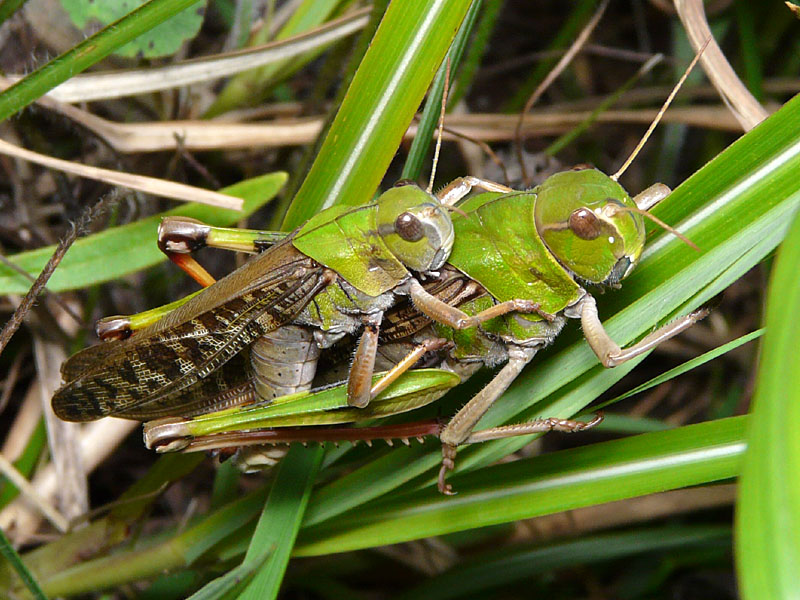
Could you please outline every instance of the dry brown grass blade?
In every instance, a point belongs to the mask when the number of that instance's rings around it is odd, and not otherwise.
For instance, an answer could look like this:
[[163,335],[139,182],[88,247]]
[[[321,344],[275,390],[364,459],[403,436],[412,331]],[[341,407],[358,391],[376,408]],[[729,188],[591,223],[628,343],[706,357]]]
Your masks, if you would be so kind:
[[160,179],[90,166],[54,158],[21,148],[6,141],[0,139],[0,153],[17,158],[33,162],[43,166],[61,171],[158,196],[185,201],[192,201],[233,210],[240,210],[244,201],[227,195],[191,186]]
[[48,502],[37,494],[34,488],[28,481],[3,454],[0,454],[0,472],[19,490],[21,495],[33,506],[59,531],[63,533],[69,530],[69,521]]
[[287,119],[265,123],[261,122],[235,123],[220,120],[204,121],[197,120],[127,123],[118,123],[101,118],[78,108],[45,97],[38,99],[37,104],[59,113],[92,131],[118,152],[126,153],[149,152],[183,149],[191,151],[201,150],[292,146],[308,144],[318,136],[322,126],[322,118]]
[[8,370],[5,378],[2,383],[2,390],[0,393],[0,415],[6,409],[13,390],[18,380],[23,362],[27,357],[27,351],[23,350],[14,357]]
[[[59,112],[97,134],[118,152],[129,153],[174,150],[180,147],[190,151],[225,149],[295,146],[313,142],[321,129],[324,119],[315,117],[283,120],[266,123],[230,123],[214,121],[175,121],[129,124],[114,123],[68,105],[63,105],[65,109]],[[507,115],[491,113],[449,114],[444,133],[444,140],[452,140],[460,136],[488,142],[507,141],[513,138],[518,119],[517,115]],[[742,127],[725,106],[701,106],[697,107],[673,107],[665,117],[664,122],[680,123],[708,129],[739,132]],[[590,115],[590,111],[568,111],[527,115],[523,121],[523,134],[527,136],[560,134],[580,123]],[[595,120],[599,123],[651,123],[657,109],[608,110]],[[406,134],[406,139],[412,139],[416,134],[416,125],[412,125]]]
[[68,358],[62,344],[44,338],[34,331],[33,337],[36,368],[40,385],[40,400],[43,407],[49,445],[58,483],[56,497],[56,503],[63,515],[69,520],[75,518],[88,511],[89,506],[87,474],[84,468],[79,445],[80,428],[79,424],[62,421],[55,416],[50,405],[51,398],[60,384],[60,365]]
[[[173,89],[193,84],[209,82],[268,64],[289,59],[331,43],[357,32],[366,25],[371,8],[365,7],[307,32],[265,45],[163,66],[77,75],[47,93],[50,98],[63,102],[85,102],[120,98]],[[21,79],[21,75],[9,75],[8,80],[13,83]]]
[[[447,129],[470,137],[488,142],[505,141],[512,139],[518,116],[493,113],[474,113],[466,115],[453,114],[448,116],[448,122],[444,139],[449,139]],[[741,132],[741,126],[725,106],[699,106],[695,107],[674,107],[664,115],[663,123],[678,123],[705,129],[734,132]],[[550,112],[526,115],[523,124],[524,135],[557,135],[572,128],[591,116],[591,111]],[[596,117],[595,124],[650,124],[657,113],[658,108],[631,109],[609,110]],[[409,137],[416,132],[413,126],[409,131]]]
[[694,49],[698,51],[710,37],[711,41],[701,57],[701,65],[709,78],[740,124],[743,131],[748,131],[770,115],[751,94],[732,68],[714,39],[706,18],[702,0],[675,0],[676,9]]
[[[23,452],[40,420],[42,415],[42,409],[38,390],[35,383],[29,386],[15,416],[12,424],[0,450],[5,457],[12,462],[17,460]],[[23,358],[30,359],[26,353]]]
[[[124,438],[139,426],[138,422],[109,418],[94,422],[82,427],[79,440],[80,456],[84,468],[87,474],[91,472],[117,448]],[[0,512],[0,528],[13,533],[14,540],[18,544],[24,543],[34,535],[42,521],[38,511],[31,508],[23,498],[18,498]],[[53,464],[49,463],[38,471],[32,480],[33,489],[40,497],[50,500],[55,497],[57,489],[60,484]]]

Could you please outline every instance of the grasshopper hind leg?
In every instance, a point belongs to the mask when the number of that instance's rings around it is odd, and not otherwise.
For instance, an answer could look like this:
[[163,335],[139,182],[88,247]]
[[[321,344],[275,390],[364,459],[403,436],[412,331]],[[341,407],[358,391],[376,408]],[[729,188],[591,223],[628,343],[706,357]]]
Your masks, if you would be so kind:
[[[551,417],[547,418],[540,418],[529,422],[495,427],[475,432],[470,435],[461,443],[465,444],[480,443],[488,441],[526,435],[554,432],[569,433],[578,433],[594,427],[603,421],[603,415],[599,413],[589,421],[584,421]],[[446,476],[448,472],[453,470],[455,466],[456,446],[443,444],[442,451],[442,464],[438,477],[438,487],[440,492],[446,495],[451,495],[455,494],[450,484],[446,483]]]
[[445,483],[446,472],[453,470],[455,465],[454,461],[457,447],[466,441],[479,421],[492,405],[506,390],[535,355],[537,348],[516,347],[509,349],[509,361],[487,385],[464,406],[456,414],[442,431],[440,437],[442,444],[442,465],[439,475],[439,491],[450,496],[454,493],[450,485]]

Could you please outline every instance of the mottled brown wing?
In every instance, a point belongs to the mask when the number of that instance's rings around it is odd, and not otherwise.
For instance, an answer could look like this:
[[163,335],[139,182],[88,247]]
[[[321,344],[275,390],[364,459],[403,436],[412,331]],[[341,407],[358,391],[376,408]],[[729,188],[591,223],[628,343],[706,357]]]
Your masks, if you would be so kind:
[[78,378],[84,372],[97,366],[98,362],[104,360],[109,351],[109,346],[112,342],[88,347],[79,351],[67,359],[62,365],[60,370],[63,382],[67,383]]
[[174,415],[176,406],[180,407],[180,416],[189,417],[229,408],[246,403],[256,402],[257,397],[253,380],[249,349],[245,348],[226,363],[208,375],[185,388],[166,395],[161,396],[157,404],[151,402],[142,407],[135,407],[126,412],[126,417],[139,420],[147,420]]
[[[75,356],[76,366],[67,364],[62,371],[72,377],[53,397],[52,405],[57,415],[64,420],[85,421],[107,416],[142,419],[196,412],[192,407],[180,406],[181,391],[208,377],[262,334],[275,329],[292,320],[327,282],[324,267],[302,254],[288,242],[272,248],[202,292],[153,326],[127,340],[103,343],[102,359],[92,365],[81,352]],[[95,358],[101,351],[88,351],[89,358]]]

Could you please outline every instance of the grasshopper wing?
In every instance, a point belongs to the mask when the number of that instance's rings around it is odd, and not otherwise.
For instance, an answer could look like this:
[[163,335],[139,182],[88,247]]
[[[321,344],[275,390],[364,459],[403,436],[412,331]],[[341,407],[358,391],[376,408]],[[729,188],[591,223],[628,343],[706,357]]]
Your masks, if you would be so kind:
[[81,352],[70,358],[62,370],[66,383],[53,397],[53,409],[60,418],[70,421],[86,421],[108,416],[143,420],[171,415],[183,416],[204,412],[190,394],[182,404],[181,391],[211,375],[260,336],[292,320],[330,279],[327,269],[296,250],[288,240],[254,259],[193,298],[157,323],[130,339],[110,342]]

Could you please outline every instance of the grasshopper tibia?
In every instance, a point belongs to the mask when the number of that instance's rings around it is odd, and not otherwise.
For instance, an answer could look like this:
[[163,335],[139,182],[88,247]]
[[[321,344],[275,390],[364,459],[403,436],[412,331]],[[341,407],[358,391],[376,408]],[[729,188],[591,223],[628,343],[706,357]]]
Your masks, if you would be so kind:
[[[572,433],[581,432],[594,427],[603,421],[603,413],[598,413],[589,421],[581,421],[569,419],[563,419],[554,417],[537,419],[529,422],[496,427],[472,433],[463,443],[476,443],[524,435],[553,432]],[[455,495],[452,486],[445,481],[447,472],[453,470],[455,466],[456,447],[448,444],[442,444],[442,465],[439,472],[438,481],[438,490],[445,495]]]

